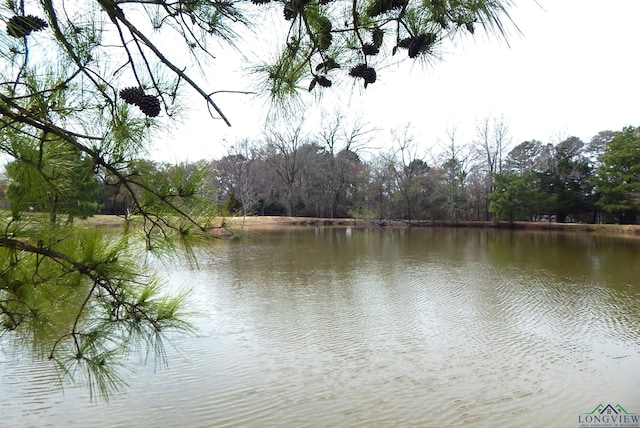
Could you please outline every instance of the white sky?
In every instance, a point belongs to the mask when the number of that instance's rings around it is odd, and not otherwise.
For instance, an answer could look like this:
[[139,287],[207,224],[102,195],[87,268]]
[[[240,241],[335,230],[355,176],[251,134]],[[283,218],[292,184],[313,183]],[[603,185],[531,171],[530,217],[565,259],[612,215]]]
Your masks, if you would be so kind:
[[[378,71],[378,81],[362,91],[356,87],[352,94],[329,90],[323,101],[304,113],[310,115],[323,109],[333,110],[336,103],[352,116],[369,123],[382,131],[376,145],[382,149],[391,147],[386,132],[410,125],[412,135],[425,151],[438,151],[447,137],[447,130],[456,127],[456,141],[461,144],[473,141],[478,121],[487,116],[503,116],[508,125],[513,145],[531,139],[555,143],[573,134],[587,143],[597,132],[608,129],[618,130],[627,125],[639,125],[640,71],[638,52],[640,45],[640,1],[635,0],[532,0],[517,0],[510,15],[522,34],[512,31],[508,43],[481,35],[473,39],[466,38],[448,52],[443,52],[443,60],[432,64],[425,69],[407,60],[400,66],[391,66]],[[157,139],[150,155],[156,160],[175,161],[221,158],[225,153],[225,146],[240,138],[260,138],[265,110],[261,101],[246,95],[223,94],[215,99],[234,127],[229,128],[220,120],[211,120],[201,100],[195,102],[183,124],[165,138]],[[214,89],[249,89],[244,70],[214,65],[210,72],[224,82]],[[224,58],[218,57],[219,64],[225,64]]]

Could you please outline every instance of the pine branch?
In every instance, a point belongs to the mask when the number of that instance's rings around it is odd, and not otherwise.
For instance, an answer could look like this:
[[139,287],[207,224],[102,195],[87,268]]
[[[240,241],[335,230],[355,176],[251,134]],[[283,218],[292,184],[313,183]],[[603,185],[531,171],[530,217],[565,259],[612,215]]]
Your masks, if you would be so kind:
[[98,0],[98,2],[107,13],[114,24],[121,22],[126,26],[131,34],[135,36],[147,46],[161,62],[182,79],[183,79],[204,98],[208,105],[214,108],[227,125],[231,126],[230,122],[212,99],[210,95],[205,92],[192,78],[166,58],[166,57],[156,46],[153,42],[149,39],[134,25],[126,18],[121,8],[116,4],[109,3],[107,0]]

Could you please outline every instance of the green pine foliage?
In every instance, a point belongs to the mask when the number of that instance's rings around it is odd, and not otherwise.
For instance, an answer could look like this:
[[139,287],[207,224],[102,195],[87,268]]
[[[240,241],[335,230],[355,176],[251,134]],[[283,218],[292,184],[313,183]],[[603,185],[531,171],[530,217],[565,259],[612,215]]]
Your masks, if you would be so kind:
[[490,205],[489,211],[493,214],[496,220],[517,221],[530,220],[535,211],[537,195],[536,189],[530,185],[534,177],[534,173],[529,171],[522,174],[511,172],[496,173],[493,177],[493,183],[494,191],[489,195]]
[[611,216],[613,221],[624,223],[635,223],[640,212],[640,128],[626,127],[621,131],[616,133],[611,141],[607,144],[603,154],[598,158],[601,164],[595,182],[598,198],[598,206],[606,213]]
[[[75,380],[79,374],[86,379],[92,392],[106,398],[125,383],[117,369],[123,356],[142,343],[147,345],[149,351],[162,358],[164,334],[173,331],[190,332],[190,325],[183,320],[182,305],[185,295],[162,297],[157,278],[142,273],[139,262],[143,248],[135,243],[135,234],[119,237],[115,234],[105,235],[100,230],[54,225],[37,229],[38,221],[34,219],[34,224],[20,231],[21,223],[14,221],[4,225],[14,238],[1,237],[0,258],[3,268],[0,307],[2,311],[2,328],[31,348],[37,356],[51,360],[60,371],[61,380]],[[65,234],[65,239],[60,239],[61,233]]]
[[[192,241],[211,238],[207,230],[216,211],[205,196],[207,164],[169,166],[153,175],[138,173],[159,126],[156,118],[172,114],[180,81],[191,80],[179,70],[171,76],[173,64],[148,47],[154,44],[110,2],[83,2],[70,4],[51,0],[40,2],[9,3],[0,7],[3,18],[12,16],[7,33],[0,34],[0,152],[7,160],[4,173],[8,184],[4,190],[11,209],[0,216],[0,335],[8,335],[16,346],[23,344],[58,370],[62,383],[69,381],[86,382],[93,393],[104,398],[126,383],[120,366],[127,353],[142,346],[162,359],[164,335],[191,331],[184,309],[185,295],[167,296],[151,269],[144,264],[146,252],[180,261],[189,256]],[[182,13],[196,19],[190,29],[229,38],[224,26],[237,21],[229,4],[214,6],[209,2],[195,2]],[[105,233],[77,225],[74,219],[89,217],[101,209],[106,189],[127,204],[125,230]],[[144,97],[136,104],[127,104],[119,95],[121,88],[144,87]],[[23,7],[33,12],[33,17],[21,19]],[[18,23],[33,22],[32,28],[18,27]],[[125,42],[129,37],[138,39],[139,44]],[[215,109],[213,100],[205,98],[205,102]],[[110,25],[109,42],[104,39]]]
[[[303,90],[324,91],[333,85],[318,85],[318,72],[329,72],[323,77],[333,82],[359,76],[349,72],[362,63],[372,75],[392,61],[397,61],[399,56],[428,63],[440,56],[439,47],[445,40],[453,40],[465,35],[474,35],[479,28],[498,37],[505,37],[507,32],[506,22],[510,22],[508,11],[511,1],[428,0],[424,1],[400,0],[364,0],[351,2],[319,0],[297,0],[284,2],[284,11],[282,19],[289,22],[287,42],[282,45],[275,61],[258,66],[254,70],[265,88],[272,88],[267,93],[276,104],[286,106],[292,104],[286,98],[295,98]],[[358,80],[364,87],[375,82],[375,78],[368,77]],[[322,65],[330,61],[337,66],[328,70],[322,70]]]
[[97,213],[100,207],[101,190],[99,181],[93,171],[94,162],[75,147],[68,145],[56,138],[49,140],[44,133],[41,141],[24,140],[23,144],[16,145],[17,159],[7,164],[5,168],[7,176],[11,181],[6,190],[7,197],[10,202],[14,217],[19,217],[20,213],[30,210],[45,211],[51,215],[51,220],[55,222],[57,214],[67,214],[71,220],[74,217],[85,218]]

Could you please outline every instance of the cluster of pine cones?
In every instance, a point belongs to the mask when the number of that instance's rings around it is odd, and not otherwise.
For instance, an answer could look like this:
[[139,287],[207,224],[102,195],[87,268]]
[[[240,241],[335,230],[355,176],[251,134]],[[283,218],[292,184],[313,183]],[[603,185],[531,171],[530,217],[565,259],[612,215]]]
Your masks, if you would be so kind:
[[435,43],[437,39],[437,35],[433,33],[423,33],[413,37],[408,37],[403,39],[398,42],[398,47],[408,49],[408,56],[411,58],[415,58],[421,53],[426,51]]
[[374,0],[369,6],[367,10],[367,15],[371,17],[375,17],[379,15],[383,14],[393,9],[400,9],[408,4],[408,0]]
[[12,37],[17,38],[21,38],[31,34],[32,31],[39,31],[49,26],[44,20],[36,16],[30,15],[26,16],[12,16],[7,23],[7,33]]
[[311,91],[315,88],[316,84],[320,85],[322,87],[327,88],[332,86],[332,81],[328,79],[325,75],[315,75],[311,82],[309,86],[309,91]]
[[350,70],[349,74],[353,77],[362,78],[364,81],[364,85],[366,89],[368,84],[375,83],[377,76],[375,69],[369,67],[365,64],[358,64]]
[[146,95],[143,89],[139,87],[131,87],[120,90],[119,96],[128,104],[138,106],[144,114],[150,117],[154,117],[158,116],[161,110],[160,102],[157,97],[150,95]]

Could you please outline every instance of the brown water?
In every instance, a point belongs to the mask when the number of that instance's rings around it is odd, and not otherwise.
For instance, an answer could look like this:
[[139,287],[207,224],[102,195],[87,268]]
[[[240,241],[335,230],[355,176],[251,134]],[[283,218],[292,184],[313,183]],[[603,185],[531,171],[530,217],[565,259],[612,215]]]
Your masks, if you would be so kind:
[[260,233],[246,242],[233,241],[200,248],[201,269],[179,268],[166,273],[171,286],[193,288],[190,306],[201,314],[193,319],[199,329],[197,336],[178,338],[169,353],[170,369],[158,370],[134,356],[128,388],[107,403],[91,404],[85,388],[67,387],[63,394],[51,388],[53,376],[46,363],[33,363],[26,355],[13,355],[5,343],[0,352],[0,426],[174,427],[265,426],[303,427],[372,426],[578,427],[579,415],[591,412],[598,404],[619,404],[630,413],[640,414],[640,241],[583,235],[454,229],[374,230],[314,228]]

